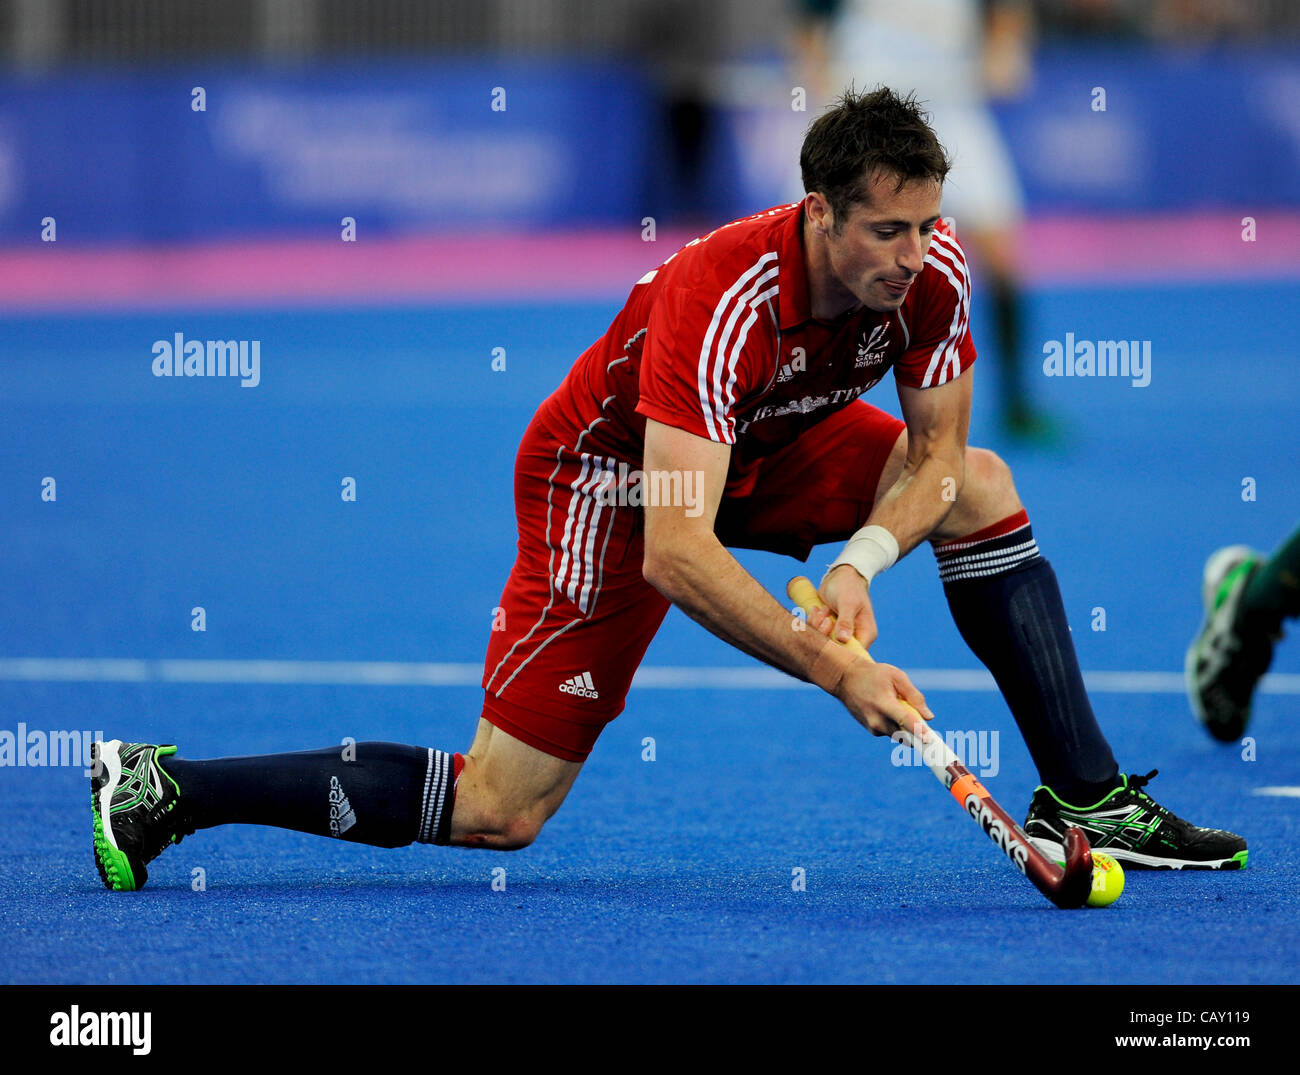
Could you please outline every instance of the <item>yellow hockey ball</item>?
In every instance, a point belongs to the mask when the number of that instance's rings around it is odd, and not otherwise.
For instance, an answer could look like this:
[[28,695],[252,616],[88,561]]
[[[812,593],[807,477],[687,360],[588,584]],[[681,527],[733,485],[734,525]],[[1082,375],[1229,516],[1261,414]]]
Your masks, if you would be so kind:
[[1093,867],[1092,889],[1086,902],[1087,907],[1105,907],[1115,902],[1124,890],[1124,871],[1116,860],[1105,853],[1092,851]]

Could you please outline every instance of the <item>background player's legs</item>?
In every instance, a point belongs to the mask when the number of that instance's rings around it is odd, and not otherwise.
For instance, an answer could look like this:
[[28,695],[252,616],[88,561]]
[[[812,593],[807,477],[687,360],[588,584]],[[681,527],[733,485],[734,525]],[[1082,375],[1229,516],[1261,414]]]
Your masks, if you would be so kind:
[[534,748],[480,718],[474,743],[465,757],[465,764],[458,784],[449,840],[454,845],[507,850],[521,848],[533,842],[544,823],[556,812],[576,780],[583,763],[559,759]]
[[957,233],[967,250],[976,284],[990,296],[1003,428],[1013,436],[1034,439],[1051,439],[1056,425],[1035,408],[1027,382],[1023,338],[1024,302],[1017,245],[1024,214],[1024,197],[1014,161],[991,111],[976,101],[935,100],[931,104],[935,129],[953,156],[953,167],[944,183],[943,214],[955,219]]
[[[1092,803],[1119,784],[1118,766],[1093,714],[1082,680],[1055,574],[1038,549],[1007,465],[993,453],[980,449],[967,449],[965,481],[953,508],[931,537],[950,610],[963,638],[993,675],[1019,727],[1043,782],[1068,801]],[[877,489],[877,497],[887,491],[903,470],[907,440],[905,431],[898,438]]]
[[1015,234],[1009,228],[969,227],[960,232],[963,241],[974,256],[976,268],[983,270],[987,278],[999,364],[998,368],[1003,428],[1013,436],[1030,439],[1049,439],[1054,431],[1054,423],[1036,409],[1026,382],[1026,365],[1022,351],[1024,310],[1023,292],[1015,262]]
[[1300,528],[1297,528],[1274,554],[1260,564],[1258,571],[1252,574],[1244,594],[1241,610],[1243,620],[1251,629],[1272,635],[1280,633],[1283,620],[1300,616]]

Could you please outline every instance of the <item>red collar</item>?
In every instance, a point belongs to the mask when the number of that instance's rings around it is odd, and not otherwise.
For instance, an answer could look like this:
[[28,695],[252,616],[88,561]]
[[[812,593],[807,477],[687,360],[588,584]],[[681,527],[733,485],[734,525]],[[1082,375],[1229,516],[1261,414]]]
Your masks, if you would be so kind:
[[810,320],[811,316],[807,266],[802,234],[804,215],[802,200],[794,208],[788,220],[783,223],[778,234],[777,244],[781,278],[779,292],[780,329],[784,331]]

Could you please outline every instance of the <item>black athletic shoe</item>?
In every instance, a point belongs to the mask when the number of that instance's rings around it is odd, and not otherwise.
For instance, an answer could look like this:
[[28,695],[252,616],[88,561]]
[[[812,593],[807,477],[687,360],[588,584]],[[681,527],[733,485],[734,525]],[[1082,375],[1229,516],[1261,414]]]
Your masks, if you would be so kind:
[[1064,860],[1063,839],[1067,827],[1078,826],[1083,830],[1093,850],[1106,852],[1126,869],[1239,869],[1247,866],[1247,846],[1244,838],[1222,830],[1199,828],[1177,817],[1141,790],[1158,772],[1154,770],[1145,776],[1127,775],[1122,785],[1091,806],[1079,807],[1062,802],[1046,785],[1036,788],[1024,828],[1026,833],[1045,854],[1057,861]]
[[1246,628],[1239,613],[1242,598],[1252,577],[1265,562],[1261,554],[1245,546],[1232,546],[1215,551],[1204,567],[1202,594],[1206,615],[1200,633],[1187,652],[1185,662],[1187,689],[1193,712],[1214,738],[1228,743],[1240,740],[1250,719],[1253,694],[1259,680],[1268,669],[1273,656],[1274,640],[1264,631]]
[[129,744],[114,740],[92,744],[92,804],[94,828],[93,841],[96,864],[106,888],[118,891],[137,891],[148,879],[146,865],[169,846],[195,830],[185,826],[183,811],[177,809],[180,802],[179,787],[158,763],[158,758],[176,753],[175,745]]

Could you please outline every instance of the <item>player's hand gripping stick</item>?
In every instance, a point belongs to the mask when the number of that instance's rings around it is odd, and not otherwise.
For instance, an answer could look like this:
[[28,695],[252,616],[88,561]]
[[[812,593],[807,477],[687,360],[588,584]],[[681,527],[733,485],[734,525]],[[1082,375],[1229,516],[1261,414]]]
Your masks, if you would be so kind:
[[[1083,908],[1092,887],[1093,862],[1090,847],[1084,834],[1077,826],[1067,829],[1064,839],[1066,861],[1063,869],[1038,850],[1019,826],[996,802],[984,786],[959,760],[940,735],[901,696],[912,716],[910,726],[900,728],[899,737],[904,744],[919,750],[928,767],[966,812],[1043,894],[1059,908]],[[802,575],[791,580],[787,588],[788,595],[806,614],[825,607],[811,581]],[[847,643],[840,643],[866,661],[873,660],[855,637]]]

